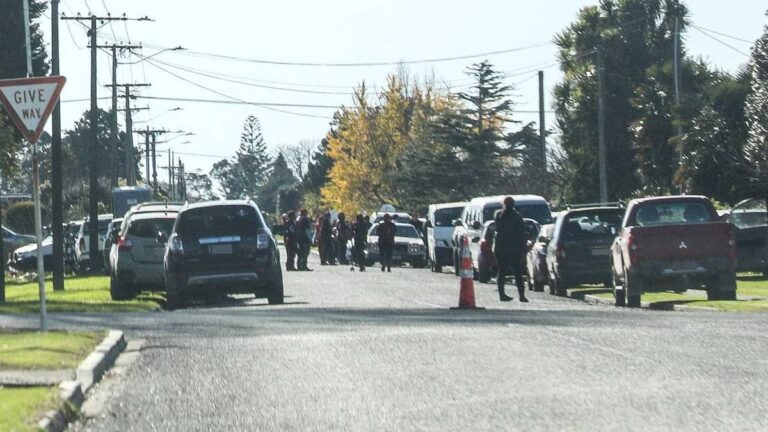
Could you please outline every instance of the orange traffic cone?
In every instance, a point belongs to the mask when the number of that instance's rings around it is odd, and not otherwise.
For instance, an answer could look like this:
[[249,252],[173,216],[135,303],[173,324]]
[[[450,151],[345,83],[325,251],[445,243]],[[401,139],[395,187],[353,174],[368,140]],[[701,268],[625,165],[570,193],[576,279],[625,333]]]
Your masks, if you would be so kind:
[[461,252],[460,289],[459,304],[457,308],[450,308],[453,309],[485,309],[477,306],[476,307],[474,291],[474,286],[473,267],[470,254],[468,237],[463,235],[462,239]]

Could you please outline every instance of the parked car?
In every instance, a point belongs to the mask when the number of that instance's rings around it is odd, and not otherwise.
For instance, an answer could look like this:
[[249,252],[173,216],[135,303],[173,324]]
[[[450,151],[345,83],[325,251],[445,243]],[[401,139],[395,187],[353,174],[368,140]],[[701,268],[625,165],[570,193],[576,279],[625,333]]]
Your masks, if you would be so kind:
[[[495,226],[495,219],[485,223],[480,237],[471,239],[469,243],[470,247],[470,253],[473,265],[473,274],[475,279],[484,283],[488,282],[492,277],[498,273],[498,263],[494,252]],[[529,249],[538,235],[540,228],[539,224],[533,219],[523,218],[526,232],[527,246]]]
[[453,258],[454,241],[453,236],[455,229],[453,221],[459,218],[466,204],[465,202],[456,202],[452,203],[433,204],[429,206],[427,221],[427,246],[432,272],[442,272],[442,266],[454,266]]
[[76,259],[77,237],[80,231],[81,226],[84,222],[81,220],[67,222],[64,232],[64,259],[65,271],[70,273],[75,272],[77,268],[76,263]]
[[[485,223],[494,219],[495,213],[503,207],[502,203],[506,195],[499,196],[481,197],[474,198],[466,205],[459,220],[453,222],[456,227],[453,238],[454,248],[454,274],[459,275],[459,258],[461,237],[466,235],[469,239],[480,238]],[[524,218],[533,219],[540,225],[552,223],[552,216],[549,204],[543,197],[532,195],[511,195],[515,201],[515,208]]]
[[115,239],[115,253],[110,272],[110,292],[113,300],[123,300],[131,298],[143,289],[164,289],[163,259],[165,252],[165,245],[157,240],[159,233],[167,239],[173,227],[177,216],[176,212],[137,213],[131,217],[124,232]]
[[[37,271],[37,244],[35,242],[20,247],[13,251],[8,262],[9,268],[18,272],[24,273]],[[43,251],[44,269],[51,270],[52,258],[53,240],[51,236],[47,236],[42,242]]]
[[217,296],[235,293],[254,293],[257,297],[267,297],[270,304],[280,304],[284,302],[283,278],[279,251],[275,240],[256,204],[250,200],[233,200],[198,203],[184,206],[180,212],[169,237],[159,235],[158,240],[167,244],[164,256],[164,275],[168,307],[173,308],[182,306],[188,298],[195,296]]
[[706,289],[708,300],[736,300],[736,245],[733,225],[720,221],[710,200],[703,196],[669,196],[634,200],[629,203],[618,236],[614,241],[611,250],[613,281],[616,305],[639,306],[641,294],[645,292],[670,291],[682,292],[688,289]]
[[766,208],[766,199],[752,198],[739,203],[723,215],[723,220],[734,225],[737,254],[736,271],[741,272],[761,272],[768,277],[768,246],[766,242],[768,235],[768,212]]
[[123,222],[119,225],[118,235],[126,227],[132,215],[146,213],[170,211],[178,213],[181,210],[183,203],[155,201],[155,202],[149,201],[151,202],[146,202],[135,205],[128,210],[123,217]]
[[[416,268],[422,268],[426,266],[426,249],[420,234],[413,225],[405,223],[395,223],[396,230],[395,237],[395,243],[393,250],[392,262],[396,265],[407,263]],[[368,231],[366,255],[366,265],[371,266],[376,262],[380,262],[377,230],[380,224],[375,224]]]
[[529,250],[526,258],[527,266],[527,283],[530,290],[541,292],[549,280],[549,274],[546,259],[548,246],[553,234],[555,224],[547,224],[542,227],[536,241]]
[[[77,271],[81,271],[90,267],[90,244],[89,239],[90,227],[90,223],[87,217],[81,226],[77,236],[75,252],[76,258],[75,266]],[[102,251],[104,244],[104,239],[107,233],[107,228],[112,218],[112,214],[103,214],[98,216],[98,241],[99,249],[98,253]],[[100,254],[96,254],[98,260],[101,256]]]
[[2,225],[3,247],[4,252],[9,258],[13,252],[20,247],[26,245],[36,242],[36,237],[31,235],[18,234]]
[[603,284],[607,287],[611,287],[610,256],[610,248],[618,232],[624,212],[622,207],[594,207],[566,211],[562,213],[555,224],[547,247],[546,258],[549,290],[550,294],[565,295],[568,288],[582,284]]
[[107,233],[104,239],[104,243],[102,252],[103,258],[103,268],[105,275],[110,275],[111,268],[110,257],[111,249],[119,234],[119,228],[122,224],[123,218],[115,218],[108,224]]

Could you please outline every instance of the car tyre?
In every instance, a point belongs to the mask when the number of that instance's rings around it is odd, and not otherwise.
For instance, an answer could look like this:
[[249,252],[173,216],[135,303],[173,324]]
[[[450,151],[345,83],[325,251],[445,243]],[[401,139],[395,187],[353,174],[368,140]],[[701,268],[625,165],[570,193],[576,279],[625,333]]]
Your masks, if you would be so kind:
[[737,299],[736,290],[736,280],[735,275],[726,275],[718,277],[717,283],[707,287],[707,296],[709,301],[719,300],[732,301]]
[[273,282],[271,289],[271,293],[268,299],[268,304],[273,305],[284,304],[284,288],[282,272],[278,269],[277,273]]
[[631,278],[625,269],[624,276],[624,285],[625,303],[626,307],[633,308],[639,308],[641,305],[641,294],[630,294],[629,291],[630,287],[639,285],[637,278]]
[[186,298],[180,291],[178,282],[170,280],[168,276],[166,276],[165,284],[166,290],[166,310],[174,310],[179,309],[185,306],[186,302]]
[[129,284],[122,282],[117,278],[114,275],[110,277],[110,295],[112,300],[118,301],[122,301],[129,300],[135,296],[133,290]]
[[433,261],[431,268],[433,272],[438,273],[442,273],[442,266],[434,263]]
[[619,284],[618,278],[614,272],[612,279],[613,292],[615,299],[615,307],[624,307],[626,304],[626,299],[623,286]]

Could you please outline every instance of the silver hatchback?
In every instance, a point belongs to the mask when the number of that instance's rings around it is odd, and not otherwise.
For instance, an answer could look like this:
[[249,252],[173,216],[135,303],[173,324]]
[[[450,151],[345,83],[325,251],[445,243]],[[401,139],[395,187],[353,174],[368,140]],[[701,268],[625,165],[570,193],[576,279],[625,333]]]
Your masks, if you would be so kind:
[[111,257],[112,265],[110,277],[110,292],[113,300],[122,300],[130,298],[145,289],[162,289],[164,285],[163,258],[166,245],[158,243],[157,239],[160,232],[168,236],[172,230],[178,213],[174,211],[165,212],[142,213],[133,215],[117,238],[112,251]]

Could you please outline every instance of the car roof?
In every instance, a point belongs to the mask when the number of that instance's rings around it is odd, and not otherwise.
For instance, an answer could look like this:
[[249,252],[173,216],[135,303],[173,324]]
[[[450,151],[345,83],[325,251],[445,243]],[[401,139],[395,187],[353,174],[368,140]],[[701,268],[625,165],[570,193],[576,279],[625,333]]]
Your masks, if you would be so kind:
[[634,204],[650,202],[681,201],[679,200],[688,201],[705,201],[709,202],[709,198],[705,196],[701,195],[674,195],[670,196],[659,196],[633,199],[629,204]]
[[[98,220],[110,220],[114,217],[113,216],[112,214],[101,214],[99,215],[98,216]],[[90,220],[89,217],[85,217],[82,221],[86,222]]]
[[448,208],[453,208],[464,207],[469,203],[465,202],[450,202],[452,203],[447,203],[431,204],[430,207],[430,211],[434,210],[438,210]]
[[131,218],[131,222],[138,220],[159,219],[173,219],[175,220],[177,216],[177,212],[173,211],[169,212],[150,212],[140,213],[135,215]]
[[217,201],[208,201],[190,204],[184,206],[181,211],[185,211],[193,209],[208,208],[224,206],[250,206],[258,208],[254,202],[250,200],[219,200]]
[[588,208],[583,208],[568,210],[565,211],[560,215],[561,217],[581,214],[584,213],[588,213],[598,211],[615,211],[618,213],[624,213],[626,209],[618,207],[586,207]]
[[543,204],[547,205],[549,203],[543,197],[536,195],[523,194],[519,195],[504,195],[481,197],[473,198],[470,203],[484,206],[493,203],[502,203],[507,196],[511,196],[515,201],[515,205],[526,204]]

